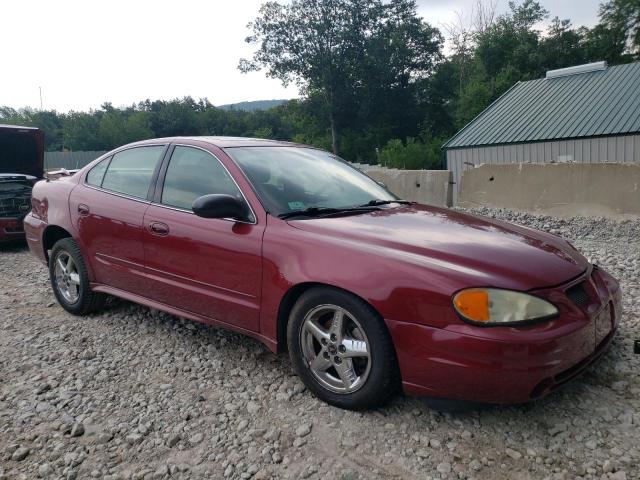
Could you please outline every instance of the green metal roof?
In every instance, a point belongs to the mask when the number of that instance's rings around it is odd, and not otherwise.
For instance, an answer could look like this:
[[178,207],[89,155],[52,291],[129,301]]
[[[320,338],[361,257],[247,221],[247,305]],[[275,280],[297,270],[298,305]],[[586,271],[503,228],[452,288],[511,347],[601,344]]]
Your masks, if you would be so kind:
[[448,141],[442,148],[454,148],[539,141],[636,133],[640,132],[640,62],[609,67],[602,70],[517,83]]

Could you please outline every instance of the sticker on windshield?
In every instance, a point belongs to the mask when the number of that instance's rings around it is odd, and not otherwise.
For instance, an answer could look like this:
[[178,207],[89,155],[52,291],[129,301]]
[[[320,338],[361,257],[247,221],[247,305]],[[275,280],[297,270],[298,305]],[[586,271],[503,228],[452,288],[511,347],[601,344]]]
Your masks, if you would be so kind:
[[292,202],[288,202],[288,205],[290,209],[295,210],[300,210],[305,208],[305,204],[302,202],[298,201],[294,201]]

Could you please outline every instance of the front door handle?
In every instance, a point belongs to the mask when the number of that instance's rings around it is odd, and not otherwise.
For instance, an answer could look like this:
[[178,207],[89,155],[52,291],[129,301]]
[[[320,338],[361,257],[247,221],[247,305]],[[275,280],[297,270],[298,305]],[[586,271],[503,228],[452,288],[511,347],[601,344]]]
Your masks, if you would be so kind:
[[152,222],[149,224],[149,228],[152,234],[160,236],[167,236],[169,233],[169,226],[161,222]]
[[88,216],[90,212],[90,210],[88,206],[84,204],[79,204],[77,208],[77,209],[79,216],[84,217]]

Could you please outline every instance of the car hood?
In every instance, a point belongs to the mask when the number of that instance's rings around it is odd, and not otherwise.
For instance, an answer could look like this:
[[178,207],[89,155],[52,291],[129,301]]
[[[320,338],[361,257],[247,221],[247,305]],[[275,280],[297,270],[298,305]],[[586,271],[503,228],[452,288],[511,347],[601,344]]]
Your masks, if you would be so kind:
[[10,126],[0,125],[0,173],[10,173],[26,175],[38,178],[42,178],[43,174],[44,158],[44,133],[40,130],[34,128],[26,127]]
[[16,173],[0,173],[0,182],[29,182],[33,183],[37,178],[33,176],[29,175],[22,174]]
[[412,258],[427,260],[424,265],[433,265],[468,274],[483,286],[493,286],[507,288],[532,289],[559,285],[583,273],[588,268],[589,262],[566,241],[554,235],[488,218],[420,204],[401,207],[392,207],[370,213],[340,217],[289,221],[290,225],[316,235],[325,235],[338,240],[376,248],[376,254],[399,258]]

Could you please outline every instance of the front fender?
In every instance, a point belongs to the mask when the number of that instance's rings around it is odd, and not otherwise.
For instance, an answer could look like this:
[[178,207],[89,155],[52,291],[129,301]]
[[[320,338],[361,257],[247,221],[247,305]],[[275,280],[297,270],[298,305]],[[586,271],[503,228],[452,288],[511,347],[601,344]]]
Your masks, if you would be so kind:
[[450,305],[451,294],[468,283],[468,276],[448,265],[416,263],[415,259],[385,251],[378,247],[354,243],[344,239],[315,235],[296,228],[283,221],[269,217],[269,223],[265,232],[263,246],[263,290],[261,316],[261,333],[276,341],[278,312],[283,298],[289,290],[303,283],[315,283],[333,286],[350,292],[362,298],[375,308],[384,319],[421,324],[443,329],[454,322],[459,323]]

